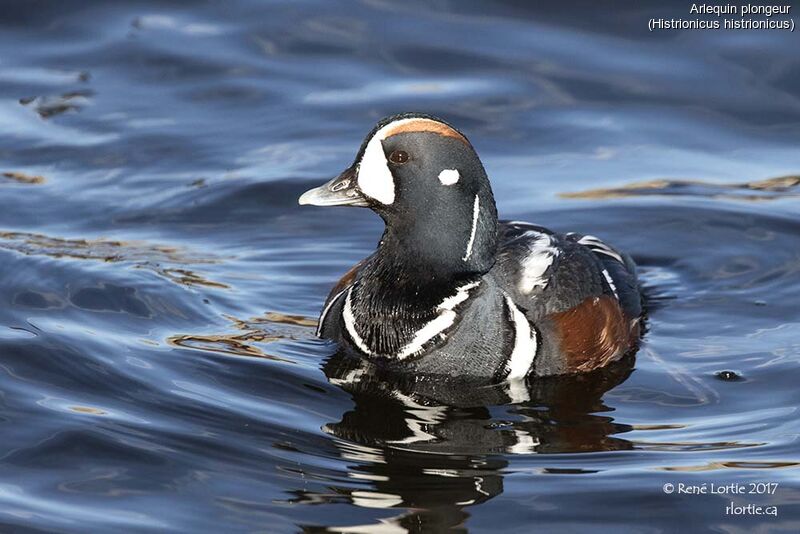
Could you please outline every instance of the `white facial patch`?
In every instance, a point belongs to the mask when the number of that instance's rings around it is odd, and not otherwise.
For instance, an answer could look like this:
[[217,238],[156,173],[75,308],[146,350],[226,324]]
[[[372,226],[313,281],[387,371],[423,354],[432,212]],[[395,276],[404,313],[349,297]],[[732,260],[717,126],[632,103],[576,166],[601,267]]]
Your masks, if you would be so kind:
[[395,194],[395,187],[394,180],[385,157],[380,139],[377,133],[370,141],[367,146],[358,167],[357,178],[358,186],[362,193],[386,205],[390,205],[394,202]]
[[438,176],[439,181],[444,185],[449,186],[454,184],[458,182],[460,178],[459,171],[455,169],[446,169],[442,170]]
[[391,205],[395,199],[395,183],[383,150],[382,142],[390,131],[406,123],[418,121],[418,117],[394,121],[384,126],[376,132],[368,142],[358,166],[357,179],[358,186],[362,193],[386,205]]

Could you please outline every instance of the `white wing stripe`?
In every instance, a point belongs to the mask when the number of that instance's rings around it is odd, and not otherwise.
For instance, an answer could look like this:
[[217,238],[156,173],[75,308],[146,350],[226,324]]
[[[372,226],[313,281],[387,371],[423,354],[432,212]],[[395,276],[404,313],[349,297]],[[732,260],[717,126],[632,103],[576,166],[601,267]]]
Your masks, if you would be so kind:
[[521,267],[520,278],[518,282],[518,288],[522,293],[527,294],[531,292],[537,287],[544,289],[548,285],[548,280],[544,275],[559,254],[559,250],[553,246],[553,239],[549,235],[534,231],[526,231],[520,238],[531,237],[535,239],[528,244],[528,253],[521,261]]
[[619,296],[617,290],[617,289],[609,272],[605,268],[604,270],[603,268],[602,273],[606,280],[616,299],[619,300]]
[[599,253],[609,256],[620,262],[624,264],[624,262],[621,256],[615,252],[609,250],[597,248],[592,248],[593,251]]
[[591,235],[586,235],[581,238],[578,243],[588,247],[593,251],[609,256],[613,258],[621,263],[625,263],[622,257],[610,247],[596,237]]

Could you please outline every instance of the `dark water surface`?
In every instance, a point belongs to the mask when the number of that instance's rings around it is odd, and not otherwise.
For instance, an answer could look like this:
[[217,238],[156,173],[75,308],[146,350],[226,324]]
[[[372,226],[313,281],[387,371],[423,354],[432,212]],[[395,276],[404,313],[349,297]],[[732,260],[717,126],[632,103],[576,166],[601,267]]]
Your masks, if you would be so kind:
[[[554,3],[498,2],[300,2],[38,1],[0,2],[0,166],[0,262],[0,531],[141,532],[337,531],[399,533],[461,528],[477,532],[638,528],[645,532],[710,527],[719,532],[800,531],[800,387],[800,187],[796,178],[756,185],[748,182],[800,174],[800,34],[777,31],[647,32],[652,16],[687,16],[682,3],[617,2],[618,10],[591,2]],[[501,215],[601,236],[631,253],[641,265],[650,300],[649,329],[632,371],[623,367],[595,376],[533,384],[529,403],[510,405],[500,392],[397,383],[348,392],[332,346],[313,337],[316,315],[333,281],[374,247],[381,230],[378,218],[365,210],[299,208],[296,196],[347,166],[366,132],[384,114],[417,109],[447,117],[470,136],[491,174]],[[665,495],[662,485],[735,483],[778,483],[775,495]],[[778,517],[726,515],[729,503],[777,506]]]

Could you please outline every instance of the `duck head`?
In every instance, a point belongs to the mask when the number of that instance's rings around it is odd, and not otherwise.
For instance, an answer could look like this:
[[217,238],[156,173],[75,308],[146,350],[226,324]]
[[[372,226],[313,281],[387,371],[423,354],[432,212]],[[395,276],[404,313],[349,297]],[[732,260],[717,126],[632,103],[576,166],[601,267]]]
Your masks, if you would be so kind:
[[300,205],[333,206],[358,206],[371,208],[385,221],[386,227],[380,246],[382,252],[397,255],[398,262],[414,261],[434,269],[438,268],[461,274],[486,272],[493,266],[498,240],[497,213],[489,179],[475,150],[463,134],[442,120],[425,114],[409,113],[385,118],[367,135],[352,165],[330,182],[306,192],[299,199]]

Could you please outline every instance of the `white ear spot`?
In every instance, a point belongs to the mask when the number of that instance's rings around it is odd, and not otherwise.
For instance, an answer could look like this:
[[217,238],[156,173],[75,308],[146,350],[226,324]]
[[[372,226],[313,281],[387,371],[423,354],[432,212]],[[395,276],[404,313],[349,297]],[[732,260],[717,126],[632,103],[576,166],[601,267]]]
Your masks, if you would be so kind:
[[438,176],[439,181],[444,185],[448,186],[457,183],[460,178],[459,170],[453,169],[446,169],[442,170]]

